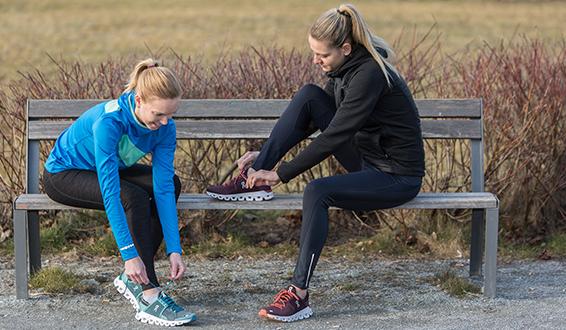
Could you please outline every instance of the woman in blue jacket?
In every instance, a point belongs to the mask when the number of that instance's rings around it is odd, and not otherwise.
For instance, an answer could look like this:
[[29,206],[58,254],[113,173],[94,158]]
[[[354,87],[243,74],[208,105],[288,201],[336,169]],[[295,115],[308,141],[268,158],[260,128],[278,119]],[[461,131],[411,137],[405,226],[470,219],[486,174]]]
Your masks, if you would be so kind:
[[[182,92],[181,84],[173,72],[152,59],[147,59],[137,64],[131,75],[125,90],[118,99],[100,103],[84,113],[59,136],[46,162],[43,180],[46,193],[54,200],[64,204],[84,208],[105,210],[119,250],[124,262],[124,270],[114,281],[115,287],[135,306],[137,319],[143,322],[164,325],[179,325],[189,323],[195,319],[195,315],[184,310],[160,289],[154,266],[154,258],[163,238],[170,263],[171,279],[180,279],[187,268],[182,259],[176,204],[181,188],[180,179],[175,175],[173,163],[176,144],[176,128],[172,117],[177,110]],[[138,160],[151,153],[152,166],[137,164]]]

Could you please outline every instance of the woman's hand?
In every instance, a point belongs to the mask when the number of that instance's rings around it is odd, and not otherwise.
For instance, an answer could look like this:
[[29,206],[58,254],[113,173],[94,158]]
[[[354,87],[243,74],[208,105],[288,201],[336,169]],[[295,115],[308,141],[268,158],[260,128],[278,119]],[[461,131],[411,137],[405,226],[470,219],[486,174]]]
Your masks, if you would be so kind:
[[125,273],[128,277],[131,280],[135,283],[140,284],[148,284],[149,282],[145,266],[143,262],[139,256],[125,261]]
[[184,263],[180,254],[175,252],[174,252],[170,254],[169,258],[170,262],[171,276],[170,278],[173,280],[177,280],[181,278],[184,274],[186,270],[186,267]]
[[242,170],[244,169],[253,163],[257,158],[259,154],[259,151],[248,151],[240,158],[236,161],[237,164],[239,169]]
[[248,176],[246,183],[246,188],[251,188],[257,185],[268,185],[273,186],[281,182],[281,181],[277,173],[274,171],[259,170],[257,171],[249,171]]

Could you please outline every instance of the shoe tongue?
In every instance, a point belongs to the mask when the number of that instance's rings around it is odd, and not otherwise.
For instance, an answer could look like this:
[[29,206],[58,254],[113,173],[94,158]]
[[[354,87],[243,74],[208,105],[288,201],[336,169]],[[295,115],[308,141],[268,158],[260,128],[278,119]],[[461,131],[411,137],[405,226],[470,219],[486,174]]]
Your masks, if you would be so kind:
[[292,286],[289,286],[287,290],[290,292],[291,292],[295,294],[297,294],[296,288],[295,287],[291,285]]
[[170,308],[172,311],[176,313],[181,312],[183,311],[183,307],[179,306],[175,301],[166,294],[165,293],[161,293],[163,294],[159,296],[165,299],[161,300],[167,304],[167,308]]

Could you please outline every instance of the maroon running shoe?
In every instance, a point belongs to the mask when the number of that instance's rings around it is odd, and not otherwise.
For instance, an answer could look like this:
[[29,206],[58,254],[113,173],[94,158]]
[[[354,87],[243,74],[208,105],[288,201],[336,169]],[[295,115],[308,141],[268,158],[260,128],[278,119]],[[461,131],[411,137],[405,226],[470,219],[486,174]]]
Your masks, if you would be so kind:
[[220,200],[231,201],[258,201],[269,200],[273,198],[273,193],[270,186],[266,185],[259,186],[255,186],[250,189],[246,188],[246,183],[247,177],[244,172],[247,170],[242,170],[237,177],[233,178],[224,184],[209,186],[206,191],[207,194],[212,197]]
[[312,317],[313,312],[309,305],[308,298],[309,300],[308,292],[304,299],[302,299],[297,295],[295,287],[289,285],[289,288],[281,290],[276,296],[273,303],[266,308],[262,308],[259,312],[260,317],[270,320],[282,322],[291,322]]

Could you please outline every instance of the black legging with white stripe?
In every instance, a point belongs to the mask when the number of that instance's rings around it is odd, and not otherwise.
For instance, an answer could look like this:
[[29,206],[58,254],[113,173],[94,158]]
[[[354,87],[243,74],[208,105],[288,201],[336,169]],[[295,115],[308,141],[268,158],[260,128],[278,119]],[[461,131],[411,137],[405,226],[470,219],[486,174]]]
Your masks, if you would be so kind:
[[[328,234],[328,207],[333,206],[350,210],[370,210],[391,208],[409,201],[418,194],[422,181],[421,177],[396,175],[383,172],[364,163],[354,145],[350,144],[339,149],[333,154],[349,173],[342,175],[330,176],[314,180],[307,185],[303,197],[303,208],[299,255],[291,284],[303,289],[307,289]],[[262,169],[271,170],[290,149],[318,129],[324,131],[331,121],[336,111],[334,100],[319,87],[314,85],[307,85],[296,94],[276,124],[269,138],[263,146],[259,155],[252,167],[256,170]]]
[[[162,227],[158,216],[153,194],[153,178],[151,165],[136,164],[119,172],[120,180],[120,195],[131,235],[137,251],[145,266],[150,283],[141,286],[145,290],[160,286],[154,269],[154,258],[163,239]],[[67,170],[54,174],[44,171],[43,183],[45,191],[51,199],[66,205],[90,209],[105,210],[104,205],[96,172],[85,170]],[[178,199],[181,191],[181,182],[175,174],[174,179],[176,200]]]

